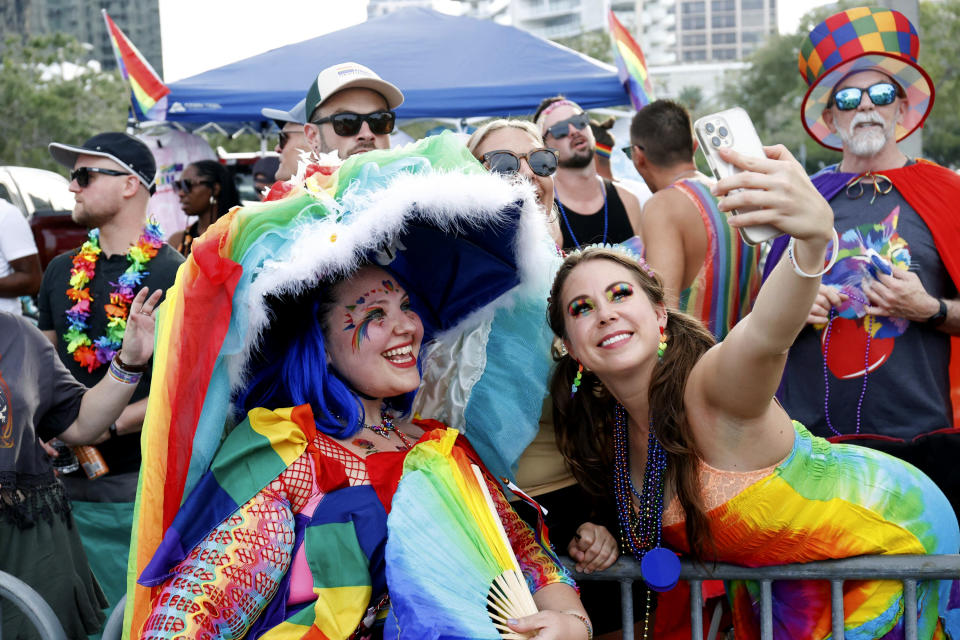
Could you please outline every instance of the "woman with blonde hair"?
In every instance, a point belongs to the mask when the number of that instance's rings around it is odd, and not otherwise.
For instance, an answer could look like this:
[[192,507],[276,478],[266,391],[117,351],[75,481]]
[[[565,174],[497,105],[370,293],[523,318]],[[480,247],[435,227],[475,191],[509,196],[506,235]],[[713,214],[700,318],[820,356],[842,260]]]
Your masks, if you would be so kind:
[[550,234],[558,247],[562,245],[562,236],[557,215],[554,209],[554,195],[553,174],[557,171],[558,163],[557,152],[546,147],[537,127],[528,121],[515,119],[497,119],[484,124],[472,134],[467,144],[469,150],[488,170],[506,176],[526,179],[534,188],[539,205],[547,217]]

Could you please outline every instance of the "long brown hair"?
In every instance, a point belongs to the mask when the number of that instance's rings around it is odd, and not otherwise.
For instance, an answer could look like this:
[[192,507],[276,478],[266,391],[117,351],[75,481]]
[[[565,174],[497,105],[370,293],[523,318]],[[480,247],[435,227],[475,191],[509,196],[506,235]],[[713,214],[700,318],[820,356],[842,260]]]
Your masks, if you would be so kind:
[[[654,421],[656,436],[668,455],[666,482],[674,488],[684,512],[686,532],[691,551],[696,558],[704,559],[713,542],[699,484],[698,454],[687,418],[683,399],[687,379],[695,363],[715,342],[711,333],[696,319],[675,310],[668,310],[665,332],[668,337],[668,347],[661,362],[654,368],[648,395],[649,409]],[[578,362],[567,353],[560,357],[551,382],[551,391],[557,444],[575,478],[589,493],[606,498],[613,494],[613,430],[616,401],[594,374],[584,371],[579,392],[571,397],[570,390],[578,369]],[[592,260],[607,260],[628,268],[652,304],[664,304],[663,286],[656,276],[650,274],[628,253],[596,245],[573,253],[561,265],[553,283],[548,309],[548,320],[555,335],[566,340],[565,309],[561,296],[563,286],[570,274],[579,264]]]

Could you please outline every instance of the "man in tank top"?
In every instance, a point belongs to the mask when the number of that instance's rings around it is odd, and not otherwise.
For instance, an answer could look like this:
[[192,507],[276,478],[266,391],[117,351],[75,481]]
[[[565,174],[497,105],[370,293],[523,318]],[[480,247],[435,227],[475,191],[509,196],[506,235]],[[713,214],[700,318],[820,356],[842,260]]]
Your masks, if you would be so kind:
[[595,243],[618,243],[640,234],[640,202],[628,190],[598,176],[594,160],[595,140],[589,124],[589,116],[575,103],[559,96],[543,100],[534,116],[535,123],[541,128],[546,146],[558,150],[559,166],[554,176],[556,205],[563,235],[563,249],[567,251]]
[[746,244],[737,232],[726,225],[725,214],[717,209],[717,200],[708,191],[714,182],[697,171],[694,161],[694,146],[690,118],[684,107],[674,101],[658,100],[638,111],[631,123],[632,162],[654,194],[645,204],[642,229],[646,247],[646,259],[663,280],[668,303],[701,320],[718,340],[722,340],[733,326],[749,312],[759,289],[760,277],[759,267],[760,247]]

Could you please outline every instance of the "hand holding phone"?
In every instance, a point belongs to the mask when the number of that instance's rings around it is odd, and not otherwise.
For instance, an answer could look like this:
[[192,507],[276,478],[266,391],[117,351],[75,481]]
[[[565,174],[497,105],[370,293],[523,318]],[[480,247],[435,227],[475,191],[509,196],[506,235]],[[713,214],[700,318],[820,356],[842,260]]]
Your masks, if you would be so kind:
[[[747,113],[740,106],[699,118],[694,124],[694,131],[700,146],[715,177],[719,180],[742,171],[739,168],[723,160],[717,151],[722,148],[729,148],[743,155],[765,158],[763,146]],[[755,225],[740,228],[740,234],[744,241],[750,244],[758,244],[783,234],[772,225]],[[748,212],[755,209],[733,210],[734,215]]]

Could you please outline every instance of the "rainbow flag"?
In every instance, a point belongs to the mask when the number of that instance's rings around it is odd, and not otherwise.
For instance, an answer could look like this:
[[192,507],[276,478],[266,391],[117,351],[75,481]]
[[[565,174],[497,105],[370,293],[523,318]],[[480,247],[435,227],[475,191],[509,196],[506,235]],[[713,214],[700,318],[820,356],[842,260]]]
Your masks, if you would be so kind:
[[612,45],[619,77],[629,96],[633,107],[637,110],[654,100],[652,83],[648,75],[645,58],[640,47],[627,30],[618,20],[613,10],[609,8],[608,19]]
[[167,96],[170,91],[150,64],[107,14],[106,9],[101,9],[121,74],[131,88],[131,107],[134,117],[138,120],[166,120]]

